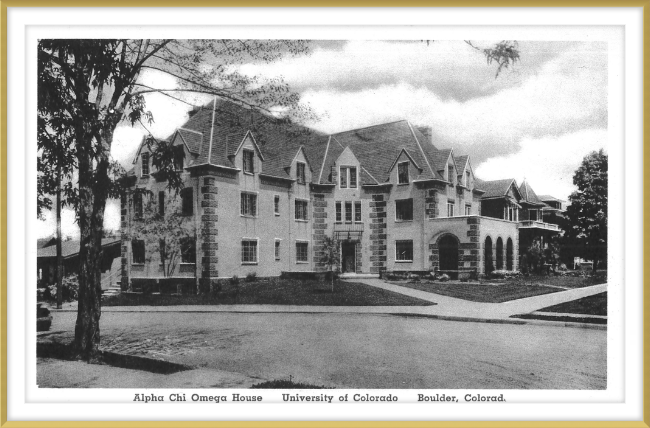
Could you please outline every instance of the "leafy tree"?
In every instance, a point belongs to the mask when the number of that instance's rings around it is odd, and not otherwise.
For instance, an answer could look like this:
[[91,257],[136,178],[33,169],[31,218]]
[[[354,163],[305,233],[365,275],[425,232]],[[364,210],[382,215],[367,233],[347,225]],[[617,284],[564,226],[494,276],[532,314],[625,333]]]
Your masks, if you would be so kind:
[[161,263],[164,277],[170,277],[175,271],[182,256],[182,251],[192,251],[188,245],[195,243],[196,231],[192,216],[185,215],[182,211],[182,206],[179,196],[167,191],[166,203],[162,211],[150,191],[148,192],[141,219],[134,219],[132,230],[133,239],[143,240],[147,249],[148,261],[154,260],[154,253],[158,257],[157,261]]
[[[52,207],[51,195],[55,193],[59,167],[63,183],[64,204],[75,208],[80,231],[79,305],[75,331],[74,348],[77,356],[89,360],[96,357],[100,338],[99,329],[101,288],[100,283],[101,238],[103,233],[104,212],[107,199],[122,196],[119,180],[124,171],[110,156],[115,128],[123,121],[146,128],[155,120],[146,105],[146,94],[157,93],[185,102],[179,95],[186,92],[215,96],[271,113],[282,112],[284,118],[309,118],[312,112],[299,103],[299,95],[291,91],[282,79],[266,79],[239,73],[236,66],[248,62],[271,62],[288,55],[306,54],[309,46],[303,41],[257,40],[123,40],[119,39],[61,40],[46,39],[38,41],[38,183],[38,216]],[[157,168],[162,171],[172,187],[179,185],[180,180],[173,170],[161,144]],[[175,79],[175,87],[154,87],[146,80],[145,71],[162,73]]]
[[566,209],[567,222],[562,246],[572,248],[580,256],[594,261],[593,266],[594,272],[600,263],[605,262],[607,257],[607,212],[608,190],[608,156],[602,149],[597,152],[592,152],[585,157],[573,176],[573,183],[579,188],[569,196],[570,205]]
[[321,244],[321,250],[323,253],[320,262],[324,265],[328,267],[330,273],[331,283],[331,291],[334,292],[334,280],[335,272],[339,271],[340,257],[340,246],[339,242],[335,237],[326,236],[325,237]]

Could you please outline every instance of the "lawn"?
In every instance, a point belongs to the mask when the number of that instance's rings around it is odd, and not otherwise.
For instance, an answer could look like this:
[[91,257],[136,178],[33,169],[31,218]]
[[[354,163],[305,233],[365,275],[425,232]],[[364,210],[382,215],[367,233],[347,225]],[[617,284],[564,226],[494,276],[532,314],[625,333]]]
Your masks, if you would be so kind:
[[115,296],[106,296],[102,302],[102,306],[163,306],[186,305],[221,305],[244,304],[302,305],[315,306],[422,306],[433,305],[433,303],[380,289],[360,283],[348,282],[335,282],[333,294],[330,289],[330,284],[317,281],[306,281],[274,278],[265,280],[256,280],[252,282],[240,282],[237,286],[226,282],[220,292],[204,295],[184,295],[123,293]]
[[571,301],[539,309],[538,312],[547,312],[562,313],[581,314],[598,315],[607,316],[607,293],[605,292]]
[[476,282],[461,283],[421,282],[417,283],[399,282],[394,282],[395,284],[406,287],[428,292],[461,299],[475,302],[490,303],[499,303],[539,295],[561,291],[561,289],[534,285],[523,285],[515,283],[511,281],[507,281],[502,284],[497,285],[493,284],[481,284]]
[[581,288],[606,283],[606,275],[600,275],[584,277],[545,275],[532,275],[527,277],[519,277],[506,280],[508,284],[525,285],[548,285],[569,288]]

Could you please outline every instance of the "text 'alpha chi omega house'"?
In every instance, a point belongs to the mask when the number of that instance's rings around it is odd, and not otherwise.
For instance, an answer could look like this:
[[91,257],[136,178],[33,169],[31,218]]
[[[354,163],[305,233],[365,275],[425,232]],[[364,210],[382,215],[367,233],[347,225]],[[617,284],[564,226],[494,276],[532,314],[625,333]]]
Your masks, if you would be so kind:
[[[335,237],[340,247],[340,268],[343,273],[377,274],[383,271],[444,272],[453,277],[470,274],[480,275],[491,269],[518,270],[519,249],[536,237],[544,238],[559,232],[557,225],[544,222],[547,214],[562,215],[561,201],[551,197],[544,203],[525,182],[519,188],[514,179],[486,182],[474,177],[470,156],[456,156],[452,150],[435,148],[428,128],[419,128],[404,120],[328,135],[274,118],[227,101],[217,100],[190,112],[190,119],[167,139],[177,148],[176,170],[181,171],[185,188],[180,193],[184,213],[196,225],[192,236],[186,238],[179,265],[172,275],[195,285],[197,291],[218,279],[255,273],[259,277],[278,276],[283,272],[314,272],[328,269],[322,262],[324,237]],[[122,290],[135,289],[139,280],[164,277],[158,256],[131,233],[141,218],[146,197],[135,189],[147,189],[158,204],[164,204],[175,194],[167,191],[167,181],[157,177],[144,141],[127,176],[128,192],[122,200]]]

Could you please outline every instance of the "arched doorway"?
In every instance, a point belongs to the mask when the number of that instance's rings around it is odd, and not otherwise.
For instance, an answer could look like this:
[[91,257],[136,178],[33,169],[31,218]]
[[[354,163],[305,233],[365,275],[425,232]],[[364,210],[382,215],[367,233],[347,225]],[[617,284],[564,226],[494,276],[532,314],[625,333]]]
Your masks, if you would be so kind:
[[[438,242],[440,270],[443,271],[458,271],[458,240],[452,235],[445,235]],[[451,273],[455,274],[456,272]]]
[[510,271],[513,270],[513,243],[511,238],[508,238],[506,246],[506,269]]
[[489,236],[485,239],[484,252],[484,261],[485,265],[484,269],[484,273],[487,274],[491,273],[494,269],[493,260],[493,255],[492,240]]
[[503,268],[503,243],[502,238],[498,237],[496,244],[496,269],[498,270],[502,270]]

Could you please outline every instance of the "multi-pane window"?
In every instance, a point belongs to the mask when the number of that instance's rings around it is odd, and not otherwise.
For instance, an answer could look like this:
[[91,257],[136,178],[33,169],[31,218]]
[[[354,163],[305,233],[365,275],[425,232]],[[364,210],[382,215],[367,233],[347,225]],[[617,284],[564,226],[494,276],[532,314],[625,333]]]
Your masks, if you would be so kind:
[[131,240],[132,252],[132,264],[145,264],[145,244],[144,240]]
[[257,249],[258,245],[257,240],[241,240],[241,257],[242,263],[257,263],[258,258],[257,255]]
[[357,188],[357,167],[345,167],[341,166],[340,169],[340,188]]
[[276,260],[280,260],[280,245],[281,241],[279,240],[275,240],[275,245],[274,250],[275,258]]
[[448,201],[447,204],[447,215],[448,217],[452,217],[455,215],[454,211],[455,205],[454,201]]
[[355,210],[354,214],[355,220],[355,222],[361,222],[362,217],[361,216],[361,203],[360,201],[356,201],[354,205]]
[[246,173],[250,173],[250,174],[254,173],[254,151],[245,149],[244,151],[243,149],[243,171]]
[[448,165],[448,176],[447,178],[449,183],[453,184],[454,182],[453,178],[454,170],[454,169],[452,165]]
[[252,193],[241,192],[241,215],[255,217],[257,214],[257,195]]
[[275,195],[274,198],[274,211],[275,215],[279,215],[280,213],[280,197],[279,195]]
[[302,200],[295,200],[295,219],[298,220],[307,220],[308,201]]
[[142,152],[141,155],[141,176],[144,177],[148,176],[150,172],[149,167],[149,152]]
[[196,263],[196,249],[195,238],[185,237],[180,240],[181,258],[181,263],[189,263],[193,264]]
[[396,205],[396,220],[401,221],[413,220],[413,199],[404,199],[395,201]]
[[342,220],[342,206],[341,202],[336,202],[336,222],[341,222]]
[[300,184],[305,184],[306,181],[305,176],[305,164],[301,162],[297,162],[296,165],[296,175],[297,183]]
[[346,201],[345,204],[345,221],[349,223],[353,222],[352,221],[353,215],[352,206],[352,202],[350,201]]
[[409,182],[409,162],[402,162],[398,164],[398,184],[408,184]]
[[409,262],[413,261],[413,240],[396,240],[395,259],[397,261],[409,261]]
[[143,215],[143,198],[142,193],[135,193],[133,197],[134,209],[134,214],[136,219],[142,219]]
[[471,215],[471,205],[467,204],[466,206],[465,204],[465,215],[467,216]]
[[181,191],[182,205],[182,213],[185,217],[193,214],[193,189],[190,187],[185,188]]
[[161,217],[164,217],[165,213],[165,192],[163,191],[159,191],[158,196],[158,212]]
[[308,243],[306,242],[296,242],[296,261],[299,262],[308,262]]

